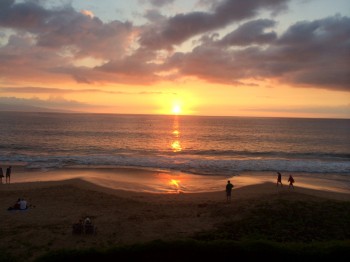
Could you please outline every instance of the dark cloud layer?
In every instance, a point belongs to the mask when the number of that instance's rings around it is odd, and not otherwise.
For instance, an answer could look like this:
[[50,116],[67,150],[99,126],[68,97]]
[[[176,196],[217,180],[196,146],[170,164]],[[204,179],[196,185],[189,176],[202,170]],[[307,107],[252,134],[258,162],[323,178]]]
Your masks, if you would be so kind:
[[112,94],[135,95],[148,95],[159,94],[157,95],[167,94],[176,95],[176,93],[163,92],[155,91],[131,92],[119,91],[111,91],[100,89],[75,89],[59,88],[37,87],[0,87],[0,92],[7,93],[21,93],[32,94],[30,93],[37,94],[53,94],[60,95],[72,93],[101,93]]
[[261,10],[270,10],[274,12],[277,12],[285,8],[288,0],[227,0],[215,5],[212,12],[194,12],[186,14],[179,14],[173,17],[171,17],[163,24],[161,26],[157,25],[153,27],[147,27],[141,35],[140,43],[148,48],[161,49],[169,49],[196,35],[226,26],[230,23],[253,17]]
[[[176,53],[169,61],[169,68],[178,68],[181,74],[195,76],[213,82],[235,83],[239,80],[254,78],[275,78],[299,86],[319,87],[350,92],[350,19],[346,17],[335,16],[315,21],[298,23],[292,26],[278,39],[275,33],[262,33],[263,27],[274,25],[273,20],[253,21],[243,25],[233,32],[216,41],[204,41],[202,45],[196,48],[190,53]],[[244,45],[245,49],[237,49],[223,48],[223,45],[227,46]],[[269,43],[267,48],[250,44]]]
[[264,33],[264,29],[273,27],[276,23],[275,21],[266,19],[258,19],[260,20],[251,21],[246,23],[241,26],[236,30],[226,35],[220,42],[222,44],[226,46],[234,46],[232,45],[244,46],[254,44],[266,44],[271,42],[277,38],[277,34],[274,32],[270,32]]
[[[78,12],[69,4],[49,8],[42,5],[43,1],[25,1],[19,4],[13,0],[0,0],[0,29],[4,28],[11,32],[7,43],[0,46],[0,75],[3,82],[13,82],[22,80],[26,82],[74,81],[87,84],[106,83],[118,83],[148,85],[159,81],[193,76],[210,82],[237,85],[241,85],[251,79],[261,80],[270,78],[296,86],[328,89],[333,90],[350,91],[350,18],[345,16],[333,16],[313,21],[304,21],[296,23],[279,36],[273,29],[279,22],[269,19],[256,19],[261,11],[275,13],[287,8],[288,0],[239,0],[205,1],[208,7],[207,11],[183,13],[168,17],[161,13],[161,9],[149,10],[145,15],[149,21],[145,25],[139,26],[117,20],[104,22],[97,17]],[[172,53],[175,47],[196,36],[197,43],[193,50]],[[155,1],[150,2],[159,7],[172,1]],[[83,59],[90,59],[91,64],[83,66],[79,62]],[[225,29],[226,35],[219,35],[220,29]]]
[[23,34],[23,32],[31,33],[35,39],[38,47],[42,47],[51,48],[55,50],[70,47],[72,54],[76,57],[90,56],[100,58],[120,57],[124,55],[125,50],[132,32],[132,25],[128,22],[124,23],[116,20],[108,23],[104,23],[98,18],[85,15],[76,11],[70,5],[65,5],[58,9],[46,9],[35,2],[29,1],[17,4],[9,0],[9,4],[5,5],[0,11],[0,27],[10,28],[16,30]]
[[173,3],[176,0],[149,0],[149,2],[153,5],[157,7],[159,7]]
[[[0,105],[7,105],[7,108],[12,108],[9,106],[14,106],[14,108],[18,108],[20,106],[31,106],[35,105],[40,108],[41,107],[54,109],[67,108],[82,109],[89,106],[88,104],[87,104],[72,100],[58,99],[50,99],[46,100],[35,98],[26,99],[22,98],[10,97],[0,97]],[[6,108],[2,108],[2,110],[6,110]]]

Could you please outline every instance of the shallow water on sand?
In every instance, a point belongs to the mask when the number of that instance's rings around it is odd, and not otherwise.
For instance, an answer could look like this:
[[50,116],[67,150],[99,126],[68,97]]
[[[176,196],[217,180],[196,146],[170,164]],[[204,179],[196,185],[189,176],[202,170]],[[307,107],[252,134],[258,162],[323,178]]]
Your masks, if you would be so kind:
[[[57,170],[58,169],[46,171],[29,169],[21,167],[14,167],[15,172],[12,178],[12,183],[48,181],[56,181],[74,179],[81,179],[107,188],[141,192],[158,193],[198,193],[205,192],[224,191],[228,179],[234,184],[234,189],[257,184],[267,183],[271,183],[273,189],[277,178],[277,174],[272,172],[243,172],[234,176],[219,176],[197,175],[171,171],[156,169],[114,168],[69,168]],[[344,193],[350,193],[350,176],[342,174],[324,174],[294,173],[293,176],[296,181],[294,185],[297,188],[307,188],[325,191]],[[288,187],[287,181],[289,174],[282,174],[282,180],[284,187]]]

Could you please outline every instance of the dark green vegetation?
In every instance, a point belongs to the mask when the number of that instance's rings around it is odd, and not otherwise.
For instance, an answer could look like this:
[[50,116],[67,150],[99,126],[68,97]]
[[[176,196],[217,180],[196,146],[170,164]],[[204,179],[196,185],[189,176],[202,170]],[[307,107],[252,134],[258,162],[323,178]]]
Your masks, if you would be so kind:
[[233,219],[218,225],[215,230],[208,232],[202,232],[196,235],[195,239],[208,241],[217,240],[262,240],[280,242],[298,242],[309,243],[315,241],[350,240],[350,202],[324,201],[314,201],[286,200],[281,199],[272,201],[260,201],[248,209],[242,210],[242,217],[239,218],[233,217]]
[[266,242],[246,242],[218,241],[208,242],[189,240],[184,241],[175,241],[171,242],[155,241],[141,245],[136,245],[125,247],[118,247],[106,250],[65,250],[57,252],[53,252],[37,260],[39,262],[54,261],[135,261],[139,260],[146,261],[214,261],[224,259],[230,261],[241,259],[253,261],[259,260],[276,261],[294,261],[298,259],[305,261],[317,260],[318,261],[347,261],[350,254],[350,242],[343,242],[321,243],[309,245],[295,244],[288,245]]
[[[284,197],[271,200],[245,200],[239,203],[223,204],[204,207],[214,219],[218,222],[212,230],[198,233],[190,237],[176,241],[165,241],[159,240],[146,243],[127,246],[114,246],[106,248],[86,249],[77,249],[50,251],[36,260],[39,262],[56,261],[131,261],[139,260],[146,261],[191,261],[227,259],[233,261],[237,259],[259,261],[266,259],[268,261],[347,261],[350,256],[350,202],[330,200],[323,200],[314,198],[306,200],[292,199],[285,199]],[[0,261],[17,261],[0,252]]]

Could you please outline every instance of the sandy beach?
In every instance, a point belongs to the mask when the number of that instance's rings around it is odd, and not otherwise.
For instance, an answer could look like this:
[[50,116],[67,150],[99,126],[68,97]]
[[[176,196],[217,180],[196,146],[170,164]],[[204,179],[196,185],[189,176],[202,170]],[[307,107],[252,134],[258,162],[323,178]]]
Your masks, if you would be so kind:
[[[149,181],[139,179],[143,176],[148,177],[152,174],[159,177],[159,170],[139,170],[127,169],[113,170],[97,169],[93,170],[67,169],[54,172],[56,176],[47,173],[34,172],[30,174],[24,169],[17,168],[12,178],[12,184],[0,184],[0,214],[1,218],[0,249],[16,256],[31,260],[49,251],[65,248],[106,248],[111,246],[141,243],[159,239],[166,241],[188,238],[197,233],[213,229],[216,225],[224,222],[234,215],[239,215],[239,208],[248,208],[261,200],[270,201],[281,199],[296,201],[324,201],[329,200],[350,201],[349,182],[345,179],[334,179],[335,175],[311,176],[296,176],[295,189],[288,188],[287,183],[282,187],[276,187],[274,173],[252,175],[246,174],[229,178],[235,186],[233,190],[231,203],[227,203],[224,189],[227,177],[216,178],[217,184],[212,181],[203,181],[204,191],[198,190],[194,185],[199,183],[203,177],[194,175],[163,172],[169,181],[165,187],[169,187],[169,192],[147,192],[157,187]],[[90,217],[97,229],[97,234],[92,236],[82,236],[72,235],[72,224],[86,216]],[[125,190],[117,188],[118,180],[106,182],[111,173],[137,174],[139,184],[133,183],[134,190]],[[25,198],[30,206],[27,211],[10,211],[6,210],[19,198]],[[128,188],[133,181],[120,181],[120,188]],[[214,190],[220,184],[223,190]],[[172,180],[176,180],[177,185],[172,184]],[[101,175],[96,180],[96,174]],[[198,179],[192,181],[193,176]],[[87,173],[91,174],[83,178]]]

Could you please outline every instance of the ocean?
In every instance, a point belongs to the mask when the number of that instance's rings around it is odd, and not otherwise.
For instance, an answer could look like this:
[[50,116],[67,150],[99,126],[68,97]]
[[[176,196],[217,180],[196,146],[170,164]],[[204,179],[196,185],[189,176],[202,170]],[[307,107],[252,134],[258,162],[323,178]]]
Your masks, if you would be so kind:
[[2,166],[9,163],[22,165],[27,168],[47,170],[69,167],[130,167],[163,169],[203,175],[232,175],[244,171],[267,171],[350,174],[350,119],[312,119],[278,118],[226,117],[152,115],[83,114],[11,112],[0,112],[0,162]]

